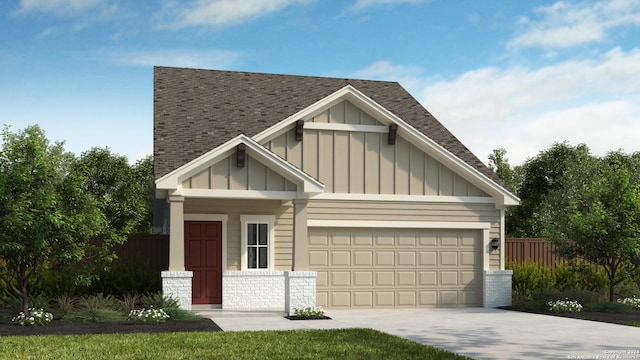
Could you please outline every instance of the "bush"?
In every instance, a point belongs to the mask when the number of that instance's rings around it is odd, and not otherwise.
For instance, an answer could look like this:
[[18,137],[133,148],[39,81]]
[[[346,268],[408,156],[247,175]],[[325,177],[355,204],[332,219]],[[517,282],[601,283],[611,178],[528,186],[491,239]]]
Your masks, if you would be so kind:
[[586,305],[584,309],[586,311],[594,312],[615,313],[630,313],[634,308],[630,305],[619,302],[610,302],[606,301],[604,302],[596,302]]
[[86,295],[80,298],[78,302],[79,307],[84,310],[117,310],[119,307],[118,301],[111,295],[106,295],[106,296],[101,293],[92,296]]
[[140,296],[137,294],[132,294],[128,295],[124,295],[122,300],[120,300],[120,305],[121,309],[124,314],[128,314],[133,310],[135,310],[138,306],[140,302]]
[[169,315],[169,319],[173,321],[196,320],[202,319],[201,317],[191,311],[183,309],[176,307],[170,307],[163,309],[167,315]]
[[71,314],[63,319],[66,321],[86,323],[105,322],[113,322],[124,321],[125,319],[124,315],[123,315],[117,311],[112,310],[100,309],[90,309]]
[[323,307],[308,307],[304,308],[298,308],[294,309],[294,314],[298,317],[304,319],[320,319],[324,318],[325,314],[323,309],[321,308]]
[[630,298],[618,299],[618,303],[620,303],[630,307],[634,309],[640,309],[640,298],[632,297],[634,298]]
[[29,308],[29,316],[26,316],[22,311],[14,318],[13,318],[12,322],[22,326],[42,326],[48,324],[53,320],[53,316],[51,313],[47,312],[40,308],[39,309],[33,308]]
[[615,293],[617,297],[622,298],[629,298],[640,297],[640,290],[637,284],[630,280],[626,280],[619,284],[615,288]]
[[134,294],[154,293],[161,290],[161,281],[160,274],[151,270],[148,261],[129,259],[117,259],[105,270],[99,274],[99,279],[93,282],[87,290],[88,293],[100,293],[109,294],[120,297],[126,294]]
[[163,309],[149,308],[150,309],[132,310],[129,315],[127,320],[132,321],[138,324],[157,324],[166,322],[170,317]]
[[609,282],[606,274],[602,268],[594,266],[587,262],[580,260],[573,262],[560,262],[555,269],[552,269],[554,287],[562,289],[574,289],[579,288],[591,290],[597,290],[607,288]]
[[511,262],[508,267],[513,270],[512,287],[514,294],[522,300],[530,300],[533,294],[536,290],[552,288],[554,284],[554,279],[550,267],[544,266],[537,262],[531,262],[515,263]]
[[160,309],[175,308],[179,308],[179,300],[174,297],[170,295],[164,296],[162,292],[159,292],[151,294],[147,294],[142,297],[140,302],[144,308],[155,308]]
[[62,294],[54,299],[53,302],[52,311],[54,315],[54,318],[59,319],[63,318],[71,314],[76,309],[78,300],[77,298],[69,294]]
[[557,313],[576,312],[580,312],[583,306],[576,301],[572,301],[567,299],[565,300],[557,300],[548,302],[549,310]]

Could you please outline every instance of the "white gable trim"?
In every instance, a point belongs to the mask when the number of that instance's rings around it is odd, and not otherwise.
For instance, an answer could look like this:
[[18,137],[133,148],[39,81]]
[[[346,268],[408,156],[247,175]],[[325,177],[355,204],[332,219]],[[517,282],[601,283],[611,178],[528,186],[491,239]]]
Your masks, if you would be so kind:
[[495,198],[498,206],[518,205],[519,201],[517,197],[471,166],[428,137],[364,94],[351,85],[347,85],[341,89],[278,123],[253,137],[256,142],[263,144],[273,139],[294,126],[296,121],[301,119],[307,121],[317,114],[345,100],[349,101],[385,125],[398,124],[398,135],[404,137],[440,162],[449,167],[468,181],[475,185]]
[[[324,185],[286,161],[245,135],[239,135],[233,139],[186,164],[164,176],[156,180],[156,189],[168,191],[174,193],[180,193],[189,194],[188,189],[182,189],[182,181],[203,171],[217,162],[235,153],[237,144],[244,143],[246,146],[246,151],[249,156],[266,165],[275,172],[298,185],[298,193],[313,194],[321,193],[324,189]],[[213,196],[216,192],[211,190],[208,195]]]

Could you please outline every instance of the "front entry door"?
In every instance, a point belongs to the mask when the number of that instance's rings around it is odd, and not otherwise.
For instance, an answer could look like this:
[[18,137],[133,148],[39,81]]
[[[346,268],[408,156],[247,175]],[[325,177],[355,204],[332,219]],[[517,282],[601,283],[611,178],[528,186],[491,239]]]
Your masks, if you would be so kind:
[[185,221],[184,225],[185,233],[185,270],[193,272],[192,285],[192,304],[222,304],[222,223],[218,221]]

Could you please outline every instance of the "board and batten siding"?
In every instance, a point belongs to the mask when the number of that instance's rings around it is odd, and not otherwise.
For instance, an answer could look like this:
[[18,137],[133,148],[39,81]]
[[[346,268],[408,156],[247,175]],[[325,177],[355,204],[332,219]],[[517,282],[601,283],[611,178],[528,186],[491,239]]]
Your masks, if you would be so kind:
[[237,167],[234,154],[214,164],[210,167],[187,179],[182,182],[182,189],[205,189],[228,190],[256,190],[279,191],[296,191],[296,185],[279,174],[268,168],[263,164],[248,155],[245,166],[241,168]]
[[290,270],[293,262],[293,204],[289,202],[283,205],[281,200],[251,200],[186,198],[183,211],[187,214],[228,214],[226,245],[227,244],[227,270],[241,270],[241,228],[240,215],[275,215],[275,239],[272,239],[274,246],[274,270]]
[[[326,193],[389,194],[403,195],[460,196],[487,197],[487,194],[400,136],[397,137],[395,145],[388,145],[388,134],[376,132],[311,129],[304,129],[302,142],[295,139],[295,128],[265,143],[265,147],[324,184]],[[334,123],[356,125],[382,125],[373,118],[350,103],[345,101],[314,117],[310,122],[330,124]]]
[[[500,210],[496,209],[494,204],[450,203],[366,201],[310,200],[308,204],[307,211],[308,220],[338,220],[371,221],[391,221],[440,222],[482,222],[491,224],[489,232],[490,238],[500,237]],[[500,269],[500,258],[498,252],[492,252],[489,258],[489,269]]]

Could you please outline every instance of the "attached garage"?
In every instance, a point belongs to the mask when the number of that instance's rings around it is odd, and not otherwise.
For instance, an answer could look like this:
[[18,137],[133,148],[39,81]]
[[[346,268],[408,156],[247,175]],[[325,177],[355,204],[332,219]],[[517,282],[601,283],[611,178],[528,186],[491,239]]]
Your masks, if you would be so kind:
[[482,288],[482,230],[472,229],[388,229],[354,228],[310,228],[308,239],[309,269],[317,272],[316,288],[317,304],[329,308],[350,308],[440,306],[482,306],[483,297]]

